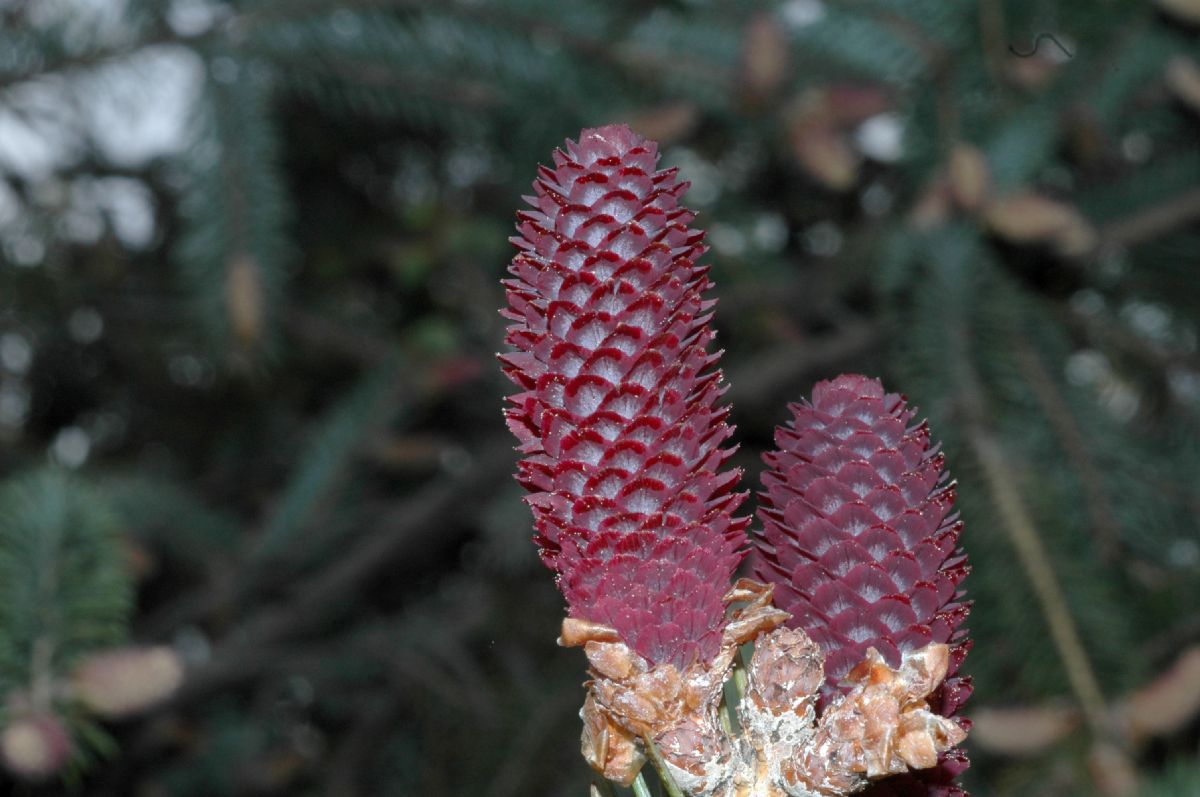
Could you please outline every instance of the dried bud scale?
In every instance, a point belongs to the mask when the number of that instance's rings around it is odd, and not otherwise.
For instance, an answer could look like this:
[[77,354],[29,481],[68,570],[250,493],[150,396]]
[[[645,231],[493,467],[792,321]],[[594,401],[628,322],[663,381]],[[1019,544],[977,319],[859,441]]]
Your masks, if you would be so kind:
[[621,125],[587,130],[554,155],[554,168],[542,167],[513,241],[519,250],[510,268],[507,342],[518,351],[502,357],[507,375],[524,390],[511,397],[506,416],[524,455],[517,478],[529,491],[542,558],[556,573],[573,617],[611,625],[631,648],[652,663],[672,662],[681,668],[716,655],[725,611],[721,600],[740,557],[748,519],[732,517],[744,495],[732,492],[740,473],[722,468],[734,449],[724,445],[730,434],[715,355],[707,352],[714,335],[709,323],[713,303],[701,297],[710,284],[697,260],[704,251],[701,232],[688,227],[694,215],[678,203],[688,184],[677,181],[674,170],[656,171],[657,147]]
[[[955,485],[949,481],[938,446],[932,444],[927,424],[911,424],[915,413],[898,394],[886,394],[880,382],[860,376],[845,375],[815,386],[812,401],[791,406],[793,423],[776,431],[777,452],[766,455],[759,515],[764,527],[753,556],[754,576],[776,585],[775,603],[793,615],[791,625],[805,630],[820,646],[826,657],[826,700],[839,692],[839,683],[874,647],[890,667],[900,666],[901,657],[933,643],[949,644],[948,680],[929,700],[935,712],[951,717],[971,693],[970,678],[953,677],[969,647],[962,624],[969,609],[957,587],[970,568],[957,546],[962,525],[953,509]],[[912,793],[952,794],[952,779],[967,763],[957,751],[935,771],[920,774],[935,787]]]
[[[949,664],[949,647],[936,644],[904,655],[898,668],[890,668],[872,648],[862,663],[847,675],[847,694],[837,696],[819,717],[815,707],[824,675],[821,649],[802,631],[778,627],[788,616],[770,605],[772,587],[742,579],[726,597],[728,602],[750,598],[749,605],[734,612],[724,631],[719,653],[708,666],[697,662],[681,672],[670,663],[651,667],[622,643],[610,641],[614,631],[592,624],[582,636],[577,629],[564,629],[563,637],[583,645],[595,676],[581,715],[584,721],[583,754],[590,764],[609,779],[628,785],[644,762],[639,743],[648,739],[659,751],[672,778],[688,794],[700,797],[829,797],[859,793],[873,780],[936,764],[939,756],[964,739],[965,731],[955,722],[931,712],[927,698],[940,685]],[[748,688],[738,710],[741,733],[733,737],[721,730],[716,716],[721,692],[739,645],[754,639],[756,647],[748,668]]]

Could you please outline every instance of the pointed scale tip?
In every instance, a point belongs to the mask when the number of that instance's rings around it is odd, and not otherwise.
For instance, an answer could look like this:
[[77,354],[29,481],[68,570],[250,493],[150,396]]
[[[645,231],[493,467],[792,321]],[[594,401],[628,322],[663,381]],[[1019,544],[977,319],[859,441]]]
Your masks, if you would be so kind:
[[881,381],[877,379],[868,377],[858,374],[842,374],[832,379],[819,382],[813,388],[813,405],[819,407],[825,403],[825,399],[840,391],[855,393],[856,397],[867,398],[883,398],[885,394]]
[[627,124],[621,123],[617,123],[591,128],[586,128],[581,131],[579,139],[579,144],[584,145],[594,140],[605,143],[623,152],[644,143],[644,138],[633,132]]
[[[644,168],[652,168],[657,154],[657,144],[640,136],[624,123],[620,123],[591,128],[582,129],[578,139],[578,143],[568,140],[565,145],[571,158],[586,166],[600,160],[609,159],[625,159],[631,155],[640,154],[636,162]],[[640,163],[646,156],[650,157],[649,161]]]

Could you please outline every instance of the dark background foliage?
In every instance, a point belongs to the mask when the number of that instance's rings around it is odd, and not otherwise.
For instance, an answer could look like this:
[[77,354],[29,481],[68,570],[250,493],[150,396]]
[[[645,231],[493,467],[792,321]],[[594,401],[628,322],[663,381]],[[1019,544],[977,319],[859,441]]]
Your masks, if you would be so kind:
[[[815,381],[850,369],[882,377],[927,413],[957,478],[970,558],[976,730],[968,782],[975,795],[1145,794],[1178,797],[1199,793],[1196,647],[1200,642],[1200,353],[1200,7],[1194,1],[802,0],[770,3],[480,0],[129,0],[119,3],[0,1],[0,543],[0,724],[13,722],[30,679],[65,677],[80,655],[127,639],[171,644],[189,668],[179,693],[137,719],[100,726],[61,700],[52,705],[76,741],[77,760],[46,783],[12,782],[19,793],[123,795],[308,794],[585,794],[589,775],[576,750],[583,656],[554,646],[562,604],[530,541],[530,517],[510,476],[516,457],[500,416],[501,288],[514,215],[540,161],[581,127],[622,120],[663,143],[664,164],[680,166],[709,237],[723,361],[751,487],[774,426]],[[58,616],[59,657],[30,663],[42,611]],[[50,549],[13,529],[60,535]],[[120,568],[79,569],[82,554]]]

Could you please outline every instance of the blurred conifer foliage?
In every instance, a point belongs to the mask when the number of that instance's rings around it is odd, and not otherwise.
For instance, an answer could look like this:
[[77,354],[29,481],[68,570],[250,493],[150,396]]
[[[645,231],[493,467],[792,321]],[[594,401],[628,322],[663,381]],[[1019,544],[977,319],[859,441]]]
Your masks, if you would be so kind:
[[[1194,1],[792,0],[785,2],[470,0],[2,0],[0,10],[0,711],[5,779],[21,794],[207,794],[585,794],[589,775],[577,754],[580,656],[553,647],[560,601],[537,563],[499,411],[500,288],[515,207],[538,158],[584,126],[623,120],[662,143],[667,165],[680,165],[710,242],[720,331],[745,466],[770,445],[770,430],[814,380],[848,369],[885,377],[936,423],[956,472],[970,553],[975,727],[967,782],[975,795],[1197,794],[1200,721],[1200,4]],[[119,723],[88,706],[72,675],[87,656],[129,644],[167,644],[186,670],[178,690]]]

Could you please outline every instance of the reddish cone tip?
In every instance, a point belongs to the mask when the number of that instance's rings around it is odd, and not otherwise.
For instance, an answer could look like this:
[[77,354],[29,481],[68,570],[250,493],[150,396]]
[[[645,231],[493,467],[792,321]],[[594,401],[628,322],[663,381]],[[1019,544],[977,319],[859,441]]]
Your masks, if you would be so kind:
[[586,130],[553,155],[554,168],[540,167],[529,209],[519,213],[507,291],[508,344],[517,351],[500,357],[506,373],[522,390],[508,398],[507,423],[520,442],[519,482],[529,490],[536,537],[544,562],[555,571],[572,616],[615,627],[625,643],[652,663],[708,661],[717,651],[724,620],[723,595],[740,558],[748,519],[732,517],[745,494],[733,492],[741,473],[723,468],[733,449],[723,445],[730,435],[716,355],[708,353],[712,303],[701,296],[711,286],[697,260],[704,251],[703,233],[689,227],[694,215],[678,203],[687,186],[670,170],[656,171],[657,147],[621,124]]
[[[764,531],[754,540],[753,571],[757,579],[775,584],[775,604],[793,614],[791,626],[803,628],[822,648],[826,656],[826,698],[839,688],[840,679],[874,646],[892,667],[899,663],[901,654],[937,642],[952,645],[950,676],[930,700],[931,708],[943,716],[952,716],[971,693],[970,678],[954,676],[970,646],[962,625],[970,607],[957,587],[970,569],[957,545],[962,525],[953,509],[955,486],[944,469],[944,457],[931,442],[927,423],[910,425],[915,413],[899,394],[886,394],[880,381],[857,375],[844,375],[814,387],[812,401],[791,405],[792,423],[775,431],[778,450],[765,456],[759,515]],[[870,794],[960,795],[952,779],[968,765],[964,755],[952,750],[935,769],[888,779],[872,787]]]

